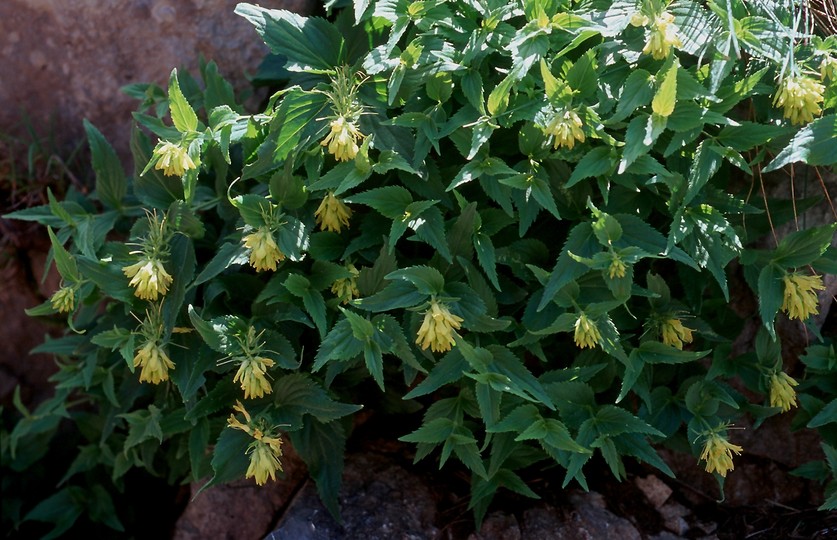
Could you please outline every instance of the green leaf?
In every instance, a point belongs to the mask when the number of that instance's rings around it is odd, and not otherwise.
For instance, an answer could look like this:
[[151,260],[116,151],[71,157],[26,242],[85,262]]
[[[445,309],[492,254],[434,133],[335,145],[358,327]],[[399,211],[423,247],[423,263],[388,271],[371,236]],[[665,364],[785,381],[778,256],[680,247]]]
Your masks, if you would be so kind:
[[42,540],[49,540],[57,538],[70,529],[84,510],[85,493],[81,487],[69,486],[60,490],[38,504],[24,516],[23,521],[38,521],[54,524],[53,528],[46,534],[42,536]]
[[655,341],[645,341],[637,348],[631,351],[630,357],[632,361],[635,358],[644,364],[678,364],[692,362],[704,357],[708,355],[711,351],[686,351]]
[[500,291],[501,289],[496,268],[496,256],[493,244],[489,235],[482,233],[476,233],[473,237],[473,244],[480,265],[483,269],[496,290]]
[[445,283],[444,278],[440,272],[434,268],[427,266],[413,266],[390,273],[384,277],[389,280],[405,280],[414,285],[418,292],[424,295],[438,295],[442,293]]
[[790,268],[805,266],[812,263],[825,253],[831,245],[837,226],[837,222],[829,225],[814,227],[794,232],[783,238],[774,252],[772,262],[777,265]]
[[798,131],[784,149],[764,168],[762,172],[770,172],[795,162],[802,162],[812,166],[825,166],[837,163],[837,154],[834,150],[834,141],[837,136],[837,114],[832,114],[817,119]]
[[[318,93],[306,92],[298,88],[292,88],[286,94],[277,108],[271,124],[271,133],[259,149],[259,156],[269,164],[268,168],[276,168],[297,151],[307,136],[314,136],[319,129],[319,124],[325,124],[324,120],[317,121],[327,103],[326,97]],[[254,165],[246,167],[242,179],[257,177],[261,171]]]
[[276,381],[273,388],[272,397],[276,410],[272,418],[277,422],[291,425],[290,430],[296,430],[311,422],[303,420],[304,415],[311,415],[320,422],[328,423],[360,410],[363,406],[337,402],[333,400],[320,385],[309,376],[302,373],[296,373],[283,376]]
[[597,411],[593,420],[595,424],[598,434],[612,437],[626,433],[638,433],[663,437],[663,433],[649,425],[626,410],[622,408],[610,405],[604,405]]
[[389,219],[396,220],[401,220],[404,216],[406,209],[413,201],[412,195],[406,188],[399,186],[385,186],[354,195],[348,198],[347,202],[355,204],[364,204],[373,208]]
[[216,277],[229,267],[233,265],[243,265],[248,263],[249,258],[246,250],[242,244],[224,243],[217,251],[215,255],[195,279],[190,287],[195,287],[208,281]]
[[123,452],[126,452],[131,448],[147,440],[155,439],[162,443],[163,437],[163,433],[160,425],[161,415],[161,410],[153,405],[149,405],[147,410],[139,410],[129,413],[117,415],[119,417],[125,419],[129,426],[128,435],[124,443]]
[[611,173],[617,163],[610,147],[604,146],[597,146],[585,154],[573,169],[573,170],[564,188],[569,188],[586,178],[593,178]]
[[769,264],[763,268],[759,274],[758,281],[759,314],[763,324],[773,338],[775,339],[774,321],[777,313],[783,301],[784,287],[782,277],[786,274],[781,268],[774,264]]
[[625,143],[618,169],[619,174],[623,173],[638,157],[647,153],[651,148],[659,133],[654,133],[653,125],[654,117],[643,114],[639,114],[632,119],[628,125],[625,134]]
[[68,282],[72,284],[79,282],[80,278],[77,264],[75,260],[63,246],[53,232],[51,228],[47,227],[47,231],[52,245],[52,250],[57,269],[62,277]]
[[591,257],[601,249],[595,239],[590,223],[584,222],[576,225],[570,232],[553,269],[549,279],[544,289],[543,296],[538,306],[538,311],[543,310],[552,300],[559,290],[572,281],[576,280],[589,271],[587,266],[576,261],[570,256],[570,252],[581,257]]
[[122,208],[123,200],[127,192],[127,180],[120,161],[113,148],[95,126],[85,119],[83,122],[91,152],[91,159],[96,178],[96,192],[103,203],[112,208],[118,209]]
[[674,61],[662,77],[662,81],[652,101],[652,111],[657,115],[664,117],[670,116],[674,110],[677,99],[677,84],[678,62]]
[[169,105],[172,121],[175,126],[181,133],[192,132],[197,130],[198,124],[197,116],[194,110],[185,97],[180,89],[176,68],[172,70],[169,81],[168,92]]
[[215,485],[221,484],[242,478],[245,474],[249,465],[249,459],[246,452],[253,438],[239,429],[225,428],[221,432],[213,449],[211,464],[214,474],[212,478],[198,490],[196,496],[205,490]]
[[266,9],[254,4],[240,3],[235,7],[235,13],[245,18],[251,23],[273,53],[283,56],[286,60],[285,69],[295,72],[306,71],[323,71],[332,70],[344,62],[344,44],[342,36],[335,26],[324,19],[316,17],[303,17],[289,11]]
[[371,296],[359,299],[355,301],[355,305],[363,309],[375,312],[382,312],[400,308],[411,308],[427,300],[428,293],[420,292],[411,282],[398,280],[392,282],[382,290]]
[[653,79],[650,73],[642,69],[638,69],[631,72],[625,81],[624,87],[618,101],[615,113],[607,122],[611,124],[622,121],[629,116],[638,108],[646,105],[651,101],[654,94],[654,88]]
[[301,430],[289,433],[294,448],[306,464],[310,474],[314,479],[321,499],[331,514],[336,520],[340,521],[338,498],[343,472],[346,437],[344,430],[339,422],[322,423],[317,421],[310,421],[305,423]]
[[837,398],[835,398],[818,412],[805,426],[809,428],[816,428],[824,426],[824,425],[837,422]]
[[719,168],[723,161],[722,154],[710,150],[712,143],[707,140],[703,140],[698,146],[689,172],[688,181],[688,189],[683,202],[684,205],[688,204],[696,197]]
[[444,386],[452,383],[462,378],[463,374],[469,367],[458,348],[454,348],[444,356],[433,368],[424,380],[423,380],[402,398],[405,399],[411,399],[432,393]]

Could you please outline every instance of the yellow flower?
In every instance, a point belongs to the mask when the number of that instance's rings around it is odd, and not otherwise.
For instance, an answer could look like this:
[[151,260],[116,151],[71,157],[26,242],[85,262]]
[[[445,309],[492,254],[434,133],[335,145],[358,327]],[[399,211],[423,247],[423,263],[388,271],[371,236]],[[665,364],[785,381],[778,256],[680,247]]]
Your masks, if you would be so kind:
[[265,430],[265,420],[261,419],[254,422],[249,414],[241,403],[237,402],[233,409],[237,412],[241,412],[245,416],[246,424],[236,419],[234,414],[231,414],[228,420],[228,426],[234,429],[240,429],[255,439],[249,446],[247,452],[250,456],[250,464],[246,473],[246,478],[254,478],[258,485],[264,485],[269,477],[275,481],[275,472],[283,470],[279,459],[283,453],[281,448],[282,442],[278,434],[274,434],[273,429]]
[[245,399],[262,397],[266,394],[270,394],[272,390],[266,375],[267,368],[273,367],[275,362],[269,358],[254,356],[244,358],[234,378],[234,382],[241,382],[241,387],[244,391],[245,395]]
[[781,309],[787,313],[790,319],[795,319],[806,320],[809,316],[818,314],[818,299],[815,290],[825,290],[821,276],[810,276],[794,273],[792,274],[787,274],[783,277],[784,285],[784,297]]
[[129,284],[135,288],[135,295],[140,298],[146,300],[157,300],[158,295],[165,295],[173,281],[172,277],[165,269],[162,263],[159,259],[152,257],[145,257],[135,264],[123,268],[123,272],[127,278],[131,278]]
[[627,268],[623,261],[615,255],[610,265],[608,270],[610,279],[621,278],[625,277]]
[[453,336],[453,329],[457,330],[461,328],[462,318],[452,314],[449,310],[447,306],[432,298],[430,308],[427,312],[426,310],[423,322],[418,332],[417,338],[415,343],[425,350],[430,347],[433,352],[445,352],[450,350],[455,344],[455,340]]
[[315,213],[316,223],[324,230],[339,233],[344,226],[348,227],[352,211],[339,199],[330,191],[324,198]]
[[71,287],[62,287],[53,294],[50,300],[52,308],[61,313],[69,313],[74,309],[75,303],[75,289]]
[[558,112],[549,123],[544,130],[545,135],[554,137],[553,148],[566,147],[571,150],[575,146],[575,141],[584,142],[586,138],[582,129],[583,124],[578,114],[574,110],[566,109],[562,112]]
[[784,107],[783,116],[789,119],[794,124],[800,124],[813,121],[814,116],[821,114],[821,108],[819,104],[823,101],[824,86],[808,76],[802,75],[798,76],[789,76],[784,78],[774,100],[774,107]]
[[716,472],[725,478],[727,472],[734,469],[734,465],[732,460],[733,454],[740,455],[743,450],[741,446],[732,444],[724,437],[716,432],[711,432],[706,438],[700,459],[706,461],[706,466],[705,470],[710,473]]
[[594,348],[599,342],[601,338],[601,335],[594,321],[588,318],[586,314],[582,312],[577,319],[575,324],[574,341],[579,348]]
[[243,241],[245,248],[250,249],[249,262],[257,271],[261,271],[270,270],[275,271],[277,267],[277,262],[281,262],[285,258],[284,254],[280,251],[274,239],[273,234],[269,227],[265,226],[260,226],[256,231],[243,237]]
[[668,318],[661,322],[660,329],[663,343],[667,345],[675,347],[682,350],[684,343],[691,343],[693,340],[692,329],[684,326],[679,318]]
[[257,485],[265,485],[269,476],[272,481],[276,480],[275,470],[282,470],[281,463],[278,458],[282,456],[280,448],[278,455],[271,446],[261,441],[257,441],[252,444],[249,451],[250,455],[250,464],[246,473],[246,478],[254,478]]
[[357,287],[357,277],[359,276],[359,272],[353,264],[348,263],[346,267],[348,271],[352,274],[351,277],[346,278],[342,278],[335,280],[331,288],[331,292],[335,294],[342,302],[344,304],[348,304],[352,299],[361,296]]
[[346,161],[353,159],[357,154],[359,150],[358,143],[363,136],[354,123],[347,120],[343,115],[330,122],[330,132],[321,143],[322,146],[327,146],[328,150],[337,160]]
[[664,11],[653,20],[650,27],[648,40],[643,48],[642,52],[646,54],[651,54],[653,58],[659,60],[667,58],[671,51],[672,46],[681,48],[682,44],[677,34],[677,27],[673,24],[674,16],[669,13]]
[[820,74],[823,81],[829,79],[833,81],[837,80],[837,57],[833,57],[829,55],[825,55],[822,60],[820,64]]
[[782,412],[786,412],[797,405],[796,391],[792,388],[797,386],[798,382],[782,371],[771,375],[770,379],[769,398],[771,407],[780,407]]
[[160,157],[155,166],[155,170],[162,170],[165,175],[170,176],[182,176],[186,170],[196,169],[196,165],[192,159],[188,154],[187,150],[179,145],[170,142],[166,142],[156,147],[153,153]]
[[169,379],[168,370],[173,370],[175,366],[166,353],[156,342],[149,340],[136,353],[134,360],[134,367],[142,367],[139,382],[149,382],[153,384],[157,384]]

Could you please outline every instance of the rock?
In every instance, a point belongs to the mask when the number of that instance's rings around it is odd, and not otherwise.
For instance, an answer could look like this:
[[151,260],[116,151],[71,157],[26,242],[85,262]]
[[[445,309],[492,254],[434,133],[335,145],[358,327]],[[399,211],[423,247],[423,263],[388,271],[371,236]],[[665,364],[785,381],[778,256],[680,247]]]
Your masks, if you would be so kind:
[[[251,24],[232,12],[239,0],[138,0],[130,2],[118,0],[4,0],[0,4],[0,55],[4,60],[3,75],[0,80],[0,124],[7,135],[26,136],[26,125],[22,120],[24,114],[41,137],[54,136],[61,147],[74,148],[83,134],[82,119],[87,118],[103,132],[123,158],[128,156],[131,113],[138,103],[118,90],[128,83],[154,82],[164,86],[173,67],[184,67],[197,74],[199,54],[218,63],[220,72],[239,90],[247,86],[245,72],[254,72],[267,50]],[[314,6],[313,0],[262,0],[264,7],[306,12]]]
[[584,493],[574,492],[568,496],[573,507],[564,512],[548,504],[538,506],[525,511],[521,537],[543,540],[593,540],[611,538],[622,540],[640,540],[641,536],[638,530],[627,520],[614,514],[607,510],[602,496],[595,492]]
[[676,502],[670,501],[659,508],[660,513],[664,520],[664,526],[670,531],[678,535],[683,535],[691,528],[685,518],[692,512],[684,506]]
[[431,491],[422,479],[384,456],[373,453],[347,455],[343,477],[343,483],[339,498],[343,523],[339,524],[333,519],[320,500],[313,482],[308,481],[293,500],[280,520],[277,528],[267,536],[265,540],[334,540],[362,538],[366,540],[388,540],[392,539],[417,540],[435,538],[439,531],[435,528],[436,508]]
[[514,515],[506,514],[502,512],[493,512],[485,518],[479,531],[468,536],[468,540],[521,540],[522,536],[519,524]]
[[640,477],[635,477],[635,483],[651,503],[658,509],[668,500],[672,493],[672,489],[655,475],[650,475],[644,478]]
[[[728,473],[725,482],[723,497],[719,491],[717,482],[713,476],[705,472],[702,464],[698,464],[696,458],[686,454],[671,451],[663,448],[659,452],[661,456],[673,470],[684,489],[679,490],[679,494],[694,504],[705,504],[723,498],[722,505],[729,507],[761,504],[768,500],[783,504],[799,503],[818,504],[822,497],[822,487],[812,482],[788,474],[784,467],[771,460],[759,459],[749,455],[735,456],[735,469]],[[744,445],[737,435],[732,442]],[[749,449],[744,446],[745,454]]]
[[[261,538],[268,532],[279,511],[289,503],[294,493],[307,476],[307,469],[292,447],[286,442],[283,446],[282,462],[284,470],[284,478],[277,478],[276,482],[269,481],[265,486],[257,486],[251,478],[213,487],[201,493],[191,500],[175,525],[174,540],[190,540],[221,539],[228,540]],[[204,482],[192,484],[192,494],[197,493]]]

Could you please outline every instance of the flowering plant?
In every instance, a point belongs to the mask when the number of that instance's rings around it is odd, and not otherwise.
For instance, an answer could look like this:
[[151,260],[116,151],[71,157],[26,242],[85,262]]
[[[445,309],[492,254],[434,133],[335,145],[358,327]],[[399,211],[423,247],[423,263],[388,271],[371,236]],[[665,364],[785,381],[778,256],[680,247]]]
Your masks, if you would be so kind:
[[[625,477],[624,458],[640,460],[672,475],[654,445],[684,448],[721,484],[745,449],[728,426],[748,414],[756,423],[798,407],[800,424],[819,431],[832,473],[837,462],[834,384],[837,366],[832,336],[821,336],[816,322],[824,276],[837,270],[833,223],[796,230],[766,247],[759,239],[794,216],[790,205],[769,198],[762,174],[795,164],[829,166],[837,159],[829,143],[837,134],[836,42],[799,27],[799,8],[771,3],[664,1],[432,1],[357,0],[325,20],[241,3],[236,10],[265,39],[286,80],[261,114],[246,115],[211,63],[202,70],[203,88],[186,74],[172,72],[167,94],[150,86],[130,89],[158,114],[136,114],[143,129],[134,133],[135,175],[126,179],[113,151],[93,126],[87,126],[98,184],[91,200],[78,195],[11,216],[52,226],[53,257],[66,285],[32,314],[66,313],[76,332],[41,347],[65,358],[55,379],[63,390],[37,414],[59,416],[70,391],[83,392],[108,420],[91,440],[115,485],[132,466],[152,470],[163,457],[175,478],[210,479],[206,487],[246,475],[261,485],[281,469],[281,443],[287,440],[305,460],[329,509],[337,515],[337,494],[351,415],[364,407],[385,415],[396,396],[424,414],[400,440],[417,444],[417,460],[438,452],[442,463],[454,455],[472,475],[472,508],[479,522],[500,487],[532,495],[521,476],[527,469],[558,464],[565,480],[587,487],[584,466],[598,453],[616,477]],[[776,320],[803,320],[812,337],[801,367],[782,355]],[[44,432],[26,416],[10,434],[11,453]],[[747,323],[762,327],[752,350],[733,354],[732,343]],[[730,301],[730,282],[758,299],[756,310],[741,314]],[[741,183],[758,179],[762,197],[741,196]],[[837,490],[830,486],[824,508],[837,508]],[[793,208],[801,211],[818,201],[800,199]],[[139,252],[118,239],[138,239]]]

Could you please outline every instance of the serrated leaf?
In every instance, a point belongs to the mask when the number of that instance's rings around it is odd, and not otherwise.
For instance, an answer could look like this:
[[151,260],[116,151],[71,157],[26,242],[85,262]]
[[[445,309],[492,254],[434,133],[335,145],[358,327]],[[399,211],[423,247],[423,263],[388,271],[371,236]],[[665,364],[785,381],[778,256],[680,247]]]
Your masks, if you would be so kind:
[[837,399],[834,399],[820,410],[805,426],[809,428],[816,428],[824,426],[824,425],[837,422]]
[[781,268],[773,264],[769,264],[762,269],[759,274],[758,281],[759,314],[763,324],[773,338],[775,338],[774,319],[783,301],[784,287],[782,277],[785,273]]
[[644,364],[677,364],[691,362],[695,361],[708,355],[712,351],[695,351],[681,350],[657,341],[645,341],[637,348],[631,351],[630,358],[636,358]]
[[837,228],[837,223],[810,228],[794,232],[783,238],[774,252],[772,262],[783,267],[799,267],[810,264],[822,256],[831,245]]
[[127,180],[120,161],[115,151],[98,129],[86,119],[83,122],[90,148],[92,165],[96,176],[96,191],[101,201],[112,208],[120,209],[128,187]]
[[625,81],[624,87],[617,103],[616,111],[612,117],[608,119],[608,123],[615,123],[623,120],[629,116],[639,107],[645,106],[651,101],[654,94],[654,90],[653,79],[650,73],[642,69],[638,69],[631,72]]
[[388,280],[403,280],[412,284],[418,292],[424,295],[437,295],[441,294],[444,288],[445,282],[444,278],[440,272],[434,268],[427,266],[413,266],[390,273],[384,277]]
[[340,518],[338,499],[342,478],[346,438],[342,425],[338,422],[329,422],[309,421],[304,424],[301,430],[292,432],[289,435],[294,448],[306,464],[310,474],[315,481],[320,498],[333,517],[339,522]]
[[336,27],[324,19],[316,17],[304,17],[285,10],[266,9],[254,4],[240,3],[235,7],[235,13],[243,17],[252,23],[272,52],[287,59],[284,68],[290,71],[320,71],[331,70],[343,63],[344,53],[344,41]]
[[304,415],[311,415],[320,422],[328,423],[358,411],[363,406],[338,402],[333,400],[320,385],[309,376],[302,373],[284,375],[275,382],[271,396],[277,411],[272,417],[276,422],[290,424],[291,429],[295,430],[308,423],[303,420]]
[[652,101],[652,111],[657,115],[664,117],[670,116],[674,110],[677,100],[677,77],[679,64],[675,60],[662,77],[662,81]]
[[168,91],[169,107],[173,125],[182,133],[196,131],[198,126],[198,119],[194,110],[185,97],[180,87],[177,75],[177,68],[172,70],[169,80]]
[[47,226],[47,230],[51,243],[53,256],[58,270],[61,275],[67,282],[75,284],[80,280],[78,268],[76,261],[64,247],[53,232],[51,228]]
[[610,148],[606,146],[597,146],[585,154],[573,169],[571,174],[565,185],[566,188],[570,188],[582,180],[588,178],[593,178],[610,173],[616,165],[616,161]]

